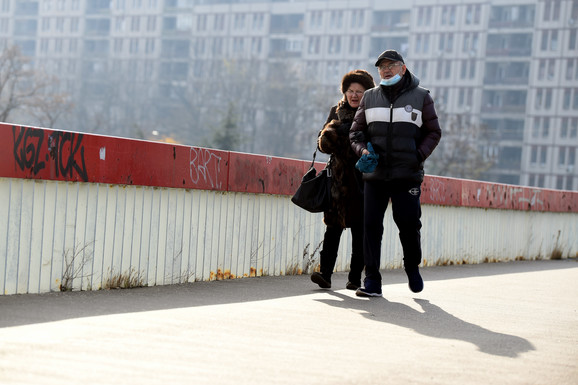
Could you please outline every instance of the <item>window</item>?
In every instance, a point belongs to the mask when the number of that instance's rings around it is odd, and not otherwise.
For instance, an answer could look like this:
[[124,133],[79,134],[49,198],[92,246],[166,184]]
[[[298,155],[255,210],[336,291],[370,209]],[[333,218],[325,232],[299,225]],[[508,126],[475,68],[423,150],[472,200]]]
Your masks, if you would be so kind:
[[234,18],[234,22],[233,27],[235,30],[240,30],[245,28],[245,14],[236,14]]
[[341,29],[343,25],[343,11],[338,10],[340,11],[331,11],[330,18],[330,27],[333,28]]
[[253,37],[251,41],[251,53],[254,54],[260,54],[262,50],[262,40],[261,38]]
[[563,110],[578,110],[578,88],[575,88],[571,89],[569,88],[564,90],[563,95],[562,106]]
[[573,165],[575,160],[576,160],[576,148],[574,147],[569,147],[563,146],[558,148],[558,166],[560,166]]
[[544,51],[556,51],[558,48],[558,30],[544,30],[542,31],[541,40],[541,50]]
[[479,39],[479,35],[476,31],[472,33],[465,33],[464,36],[462,50],[465,53],[475,54],[477,52],[478,48]]
[[338,80],[340,73],[338,62],[334,61],[329,61],[327,67],[327,80],[332,81],[338,81]]
[[[244,38],[240,37],[237,37],[233,39],[233,53],[243,53],[244,51]],[[203,39],[202,39],[203,41],[205,40]]]
[[340,53],[341,51],[341,37],[337,36],[332,36],[329,38],[328,53],[333,54]]
[[46,39],[40,39],[40,52],[42,53],[46,53],[48,50],[48,40]]
[[310,27],[313,29],[318,29],[322,27],[323,15],[322,11],[313,11],[312,13],[311,11],[310,22]]
[[560,138],[564,139],[568,138],[572,139],[576,139],[578,136],[578,118],[563,118],[562,121],[560,133]]
[[550,132],[550,118],[548,117],[535,117],[532,132],[532,137],[535,138],[539,138],[540,136],[544,138],[548,137]]
[[556,21],[560,19],[560,11],[561,1],[559,0],[547,0],[544,2],[544,6],[543,21]]
[[351,28],[353,29],[357,29],[363,27],[364,23],[364,11],[362,10],[354,10],[352,11],[351,20]]
[[450,60],[438,60],[437,65],[436,77],[439,79],[449,79],[449,78],[451,74],[451,67],[452,61]]
[[133,38],[129,40],[129,51],[131,54],[135,54],[138,53],[139,43],[138,39],[134,38]]
[[308,49],[308,53],[313,54],[319,54],[320,52],[320,37],[316,37],[310,37],[309,40]]
[[41,30],[44,31],[48,31],[50,28],[50,19],[48,18],[42,18],[41,21]]
[[542,174],[531,174],[529,180],[529,184],[532,186],[540,187],[544,187],[545,181],[545,176]]
[[445,33],[447,34],[442,34],[440,35],[439,44],[439,51],[441,52],[445,52],[449,53],[453,52],[453,50],[454,34],[450,33]]
[[206,30],[207,20],[207,15],[205,14],[200,14],[202,15],[197,15],[197,31],[204,31]]
[[349,53],[360,54],[362,51],[362,36],[351,36],[350,38],[350,42]]
[[550,80],[554,79],[555,71],[555,65],[556,63],[554,59],[541,59],[539,62],[538,80]]
[[461,60],[460,78],[463,79],[471,79],[475,78],[476,62],[473,58],[469,60]]
[[131,31],[136,32],[138,32],[140,28],[140,17],[138,16],[133,16],[131,20]]
[[414,64],[413,63],[412,73],[416,74],[420,80],[427,80],[428,65],[429,61],[423,60],[418,60],[413,62]]
[[146,40],[145,38],[145,52],[146,54],[150,54],[154,53],[155,49],[155,39],[151,38],[147,38]]
[[2,0],[2,1],[0,4],[0,12],[5,13],[9,12],[10,10],[10,0]]
[[547,110],[551,109],[552,105],[553,90],[551,89],[546,89],[540,88],[536,90],[535,107],[536,110]]
[[126,24],[125,22],[125,18],[123,17],[117,17],[114,19],[115,23],[115,31],[119,31],[117,32],[124,31],[125,29]]
[[[214,17],[214,30],[217,31],[223,31],[225,28],[225,15],[223,14],[216,14]],[[197,30],[201,30],[199,28],[201,27],[197,26]],[[200,21],[200,17],[199,15],[198,22],[199,23]],[[205,19],[204,23],[206,24],[206,16]]]
[[113,41],[113,49],[114,53],[118,53],[117,54],[122,52],[123,44],[123,39],[119,38],[115,38]]
[[479,4],[470,4],[472,5],[468,5],[466,9],[465,22],[466,25],[479,24],[481,19],[481,5]]
[[458,94],[458,106],[463,107],[469,107],[472,105],[473,99],[473,89],[471,88],[460,88]]
[[433,7],[419,7],[417,11],[417,25],[422,26],[430,26],[432,22]]
[[578,29],[576,28],[574,28],[569,30],[569,40],[568,49],[571,50],[575,50],[578,48],[577,43],[577,39]]
[[74,18],[70,20],[70,32],[79,32],[79,20],[78,18]]
[[147,23],[146,27],[147,31],[152,32],[156,30],[156,16],[148,16],[147,19]]
[[254,14],[253,17],[252,29],[255,30],[262,30],[264,26],[264,14],[260,13],[256,14]]
[[441,25],[455,25],[456,10],[456,6],[444,6],[442,7],[441,20]]
[[416,37],[416,41],[415,52],[418,53],[428,53],[429,51],[430,34],[417,34]]

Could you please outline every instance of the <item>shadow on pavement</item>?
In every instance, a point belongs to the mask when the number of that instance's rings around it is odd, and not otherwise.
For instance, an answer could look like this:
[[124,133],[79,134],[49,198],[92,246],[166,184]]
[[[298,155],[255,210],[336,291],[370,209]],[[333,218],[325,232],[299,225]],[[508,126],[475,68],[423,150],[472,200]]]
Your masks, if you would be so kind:
[[318,301],[336,307],[359,310],[365,318],[379,322],[383,322],[412,330],[425,336],[443,339],[464,341],[476,345],[479,351],[493,355],[515,358],[521,354],[535,349],[533,345],[525,339],[516,336],[494,332],[477,325],[459,319],[428,300],[414,298],[415,302],[420,306],[423,312],[414,309],[404,304],[390,301],[384,298],[373,298],[369,300],[359,300],[337,292],[329,292],[338,299],[333,300],[319,299]]
[[[318,287],[311,282],[309,275],[292,276],[245,278],[241,279],[138,288],[121,290],[109,290],[82,292],[58,292],[43,294],[33,294],[0,296],[0,328],[10,327],[86,317],[192,307],[266,300],[305,295],[317,291]],[[420,303],[426,312],[433,319],[440,317],[436,325],[422,324],[423,315],[404,305],[387,302],[385,309],[389,309],[382,316],[386,322],[400,322],[394,317],[390,317],[389,312],[393,309],[406,315],[400,319],[408,321],[404,326],[413,328],[428,335],[446,335],[451,338],[459,335],[464,328],[478,328],[483,337],[472,342],[485,351],[495,349],[483,343],[484,338],[499,338],[500,335],[456,319],[434,305],[427,303]],[[425,280],[442,280],[490,275],[507,274],[578,267],[573,259],[559,261],[540,261],[433,267],[427,267],[422,269]],[[383,278],[383,285],[406,282],[405,273],[400,269],[384,271]],[[348,273],[335,273],[335,288],[339,290],[340,279],[344,285]],[[519,341],[511,340],[521,350],[523,344]],[[351,306],[366,306],[365,300]]]

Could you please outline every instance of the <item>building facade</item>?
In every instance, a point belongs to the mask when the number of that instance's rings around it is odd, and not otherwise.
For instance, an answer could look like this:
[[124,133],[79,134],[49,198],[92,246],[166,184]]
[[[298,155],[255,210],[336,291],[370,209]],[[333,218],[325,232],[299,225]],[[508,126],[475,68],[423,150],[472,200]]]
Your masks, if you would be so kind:
[[[61,78],[61,87],[82,104],[103,103],[104,77],[113,82],[115,73],[130,73],[135,89],[126,89],[126,95],[142,92],[158,93],[168,104],[193,82],[218,76],[229,58],[250,60],[265,72],[288,60],[298,64],[300,72],[330,87],[339,84],[342,74],[354,68],[365,68],[378,76],[372,63],[383,49],[394,48],[404,55],[409,69],[421,79],[421,84],[431,90],[438,109],[449,116],[458,116],[471,124],[484,128],[486,135],[480,146],[485,156],[495,159],[493,167],[484,173],[483,179],[490,181],[569,190],[578,190],[578,164],[576,158],[578,143],[578,0],[409,0],[402,2],[370,0],[293,1],[143,0],[0,0],[0,45],[15,44],[39,66]],[[115,110],[114,99],[123,95],[104,96],[111,119],[124,112]]]

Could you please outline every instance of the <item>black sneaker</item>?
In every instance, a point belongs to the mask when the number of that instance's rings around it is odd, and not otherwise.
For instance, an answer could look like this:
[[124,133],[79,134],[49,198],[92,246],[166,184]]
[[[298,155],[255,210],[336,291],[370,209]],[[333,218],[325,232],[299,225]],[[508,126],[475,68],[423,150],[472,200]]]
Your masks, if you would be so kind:
[[348,281],[346,285],[346,289],[355,291],[361,287],[361,283],[359,282],[354,282]]
[[412,292],[417,293],[421,292],[423,290],[424,286],[423,280],[419,272],[419,268],[414,268],[416,269],[406,270],[406,273],[408,277],[409,283],[409,287]]
[[324,275],[318,272],[315,272],[311,274],[311,281],[319,285],[320,288],[324,288],[326,289],[331,288],[331,282],[330,278],[322,276]]
[[382,297],[381,283],[373,282],[366,279],[365,282],[365,287],[361,287],[356,290],[356,295],[360,297]]

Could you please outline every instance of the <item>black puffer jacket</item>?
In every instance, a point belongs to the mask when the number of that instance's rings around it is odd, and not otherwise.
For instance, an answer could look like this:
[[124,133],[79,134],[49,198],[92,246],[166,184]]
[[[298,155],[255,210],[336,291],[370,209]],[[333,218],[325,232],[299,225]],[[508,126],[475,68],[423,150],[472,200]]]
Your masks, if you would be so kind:
[[343,228],[361,224],[363,219],[363,204],[362,175],[355,167],[358,157],[352,149],[349,139],[349,131],[356,111],[345,100],[341,100],[337,106],[332,107],[326,122],[318,137],[318,146],[321,151],[331,155],[330,161],[332,174],[332,208],[324,213],[324,223],[329,226],[339,226]]
[[419,86],[419,79],[407,71],[399,85],[389,87],[379,86],[367,91],[354,118],[350,133],[352,147],[359,157],[367,146],[367,142],[371,142],[375,151],[379,156],[378,165],[374,172],[363,174],[363,180],[407,180],[415,182],[422,182],[424,177],[424,162],[434,150],[441,138],[441,131],[433,101],[428,90]]

